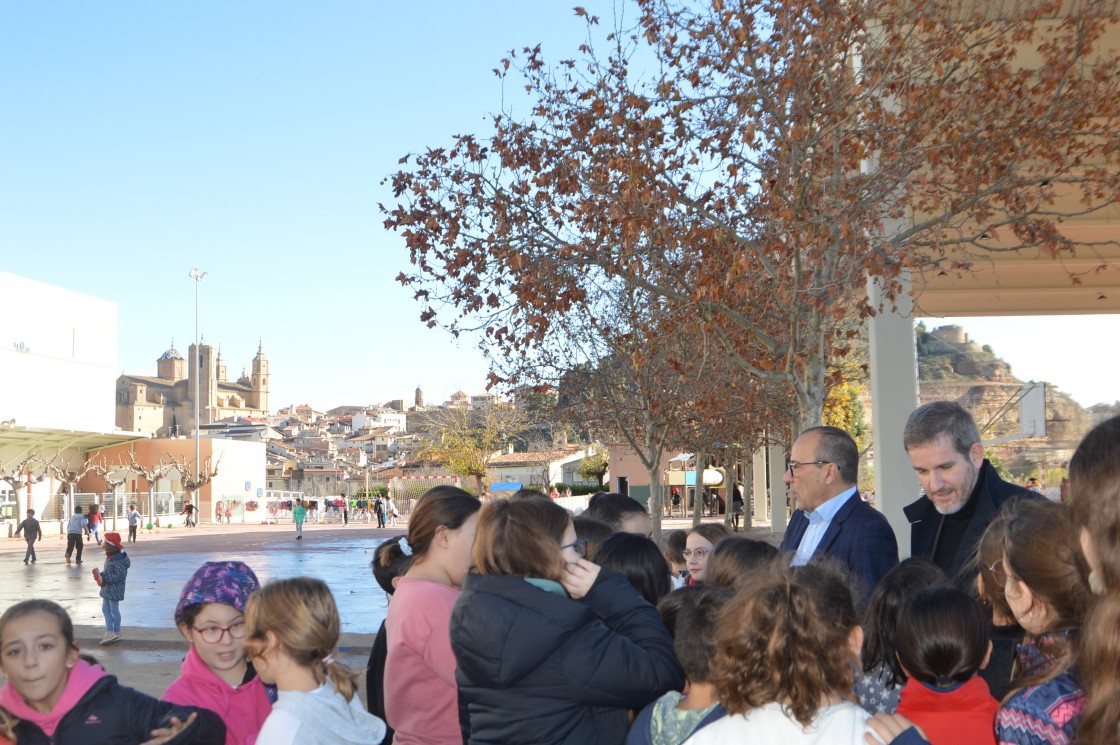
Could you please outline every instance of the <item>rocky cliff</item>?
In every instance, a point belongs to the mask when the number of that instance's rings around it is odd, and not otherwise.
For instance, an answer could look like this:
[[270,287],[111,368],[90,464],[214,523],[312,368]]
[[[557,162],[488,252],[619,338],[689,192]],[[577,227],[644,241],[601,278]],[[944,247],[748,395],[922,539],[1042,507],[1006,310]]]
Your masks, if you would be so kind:
[[[990,345],[977,345],[960,326],[945,326],[929,331],[919,324],[917,339],[920,401],[951,400],[958,401],[972,412],[982,429],[985,440],[1018,433],[1019,429],[1019,408],[1013,403],[1025,382],[1015,377],[1010,366],[998,357]],[[1067,463],[1077,445],[1091,427],[1091,414],[1056,386],[1048,383],[1046,387],[1047,437],[1021,439],[988,448],[989,452],[999,457],[1013,474],[1024,477],[1034,471],[1061,468]]]

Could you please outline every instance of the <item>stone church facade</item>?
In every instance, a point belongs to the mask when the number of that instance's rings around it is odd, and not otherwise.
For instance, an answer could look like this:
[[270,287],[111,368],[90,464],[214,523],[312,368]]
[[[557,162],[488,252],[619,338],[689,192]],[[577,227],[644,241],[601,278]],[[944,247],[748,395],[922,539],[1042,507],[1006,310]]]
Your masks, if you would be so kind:
[[264,417],[268,415],[269,377],[269,363],[261,346],[252,361],[250,374],[245,373],[236,381],[229,380],[227,366],[219,351],[204,343],[190,346],[186,360],[173,345],[156,362],[156,376],[121,374],[116,383],[116,426],[121,429],[163,437],[188,436],[194,432],[194,374],[198,375],[199,417],[202,424],[214,423],[230,416],[249,417]]

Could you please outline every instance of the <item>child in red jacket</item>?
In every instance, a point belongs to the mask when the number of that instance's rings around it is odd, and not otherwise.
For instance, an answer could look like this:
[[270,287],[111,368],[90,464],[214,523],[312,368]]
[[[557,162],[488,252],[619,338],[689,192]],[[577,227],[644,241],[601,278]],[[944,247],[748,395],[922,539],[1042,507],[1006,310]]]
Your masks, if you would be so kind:
[[933,745],[994,745],[996,741],[994,725],[998,704],[991,695],[987,683],[977,674],[987,663],[991,648],[988,621],[978,603],[961,590],[943,586],[920,591],[907,601],[899,618],[897,629],[897,655],[908,680],[902,690],[897,712],[921,727]]

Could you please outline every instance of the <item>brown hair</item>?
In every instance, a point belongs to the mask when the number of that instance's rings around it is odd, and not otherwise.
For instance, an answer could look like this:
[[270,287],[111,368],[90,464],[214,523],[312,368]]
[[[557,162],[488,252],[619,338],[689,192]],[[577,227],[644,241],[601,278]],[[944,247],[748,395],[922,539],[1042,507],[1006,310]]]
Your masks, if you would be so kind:
[[729,528],[725,525],[721,523],[703,523],[688,530],[688,535],[697,534],[710,542],[715,547],[723,540],[730,537],[732,534]]
[[745,583],[721,614],[712,677],[721,702],[730,714],[745,713],[769,703],[780,702],[785,713],[807,727],[811,725],[825,697],[834,694],[850,695],[854,680],[853,654],[848,642],[852,631],[859,623],[851,593],[840,574],[824,565],[814,564],[791,570],[773,563],[769,572],[760,573]]
[[6,609],[0,617],[0,639],[9,622],[37,612],[43,612],[55,616],[58,621],[61,633],[65,640],[66,646],[77,650],[72,620],[65,609],[56,602],[45,599],[28,599],[15,604]]
[[411,556],[416,557],[425,556],[439,528],[445,527],[451,530],[456,530],[481,508],[481,502],[467,491],[454,486],[442,485],[428,490],[420,499],[410,514],[407,538],[412,554],[405,554],[400,547],[399,542],[386,548],[386,552],[380,560],[386,563],[395,562]]
[[1096,557],[1104,592],[1090,610],[1083,627],[1079,674],[1086,696],[1084,714],[1077,735],[1078,742],[1087,745],[1105,745],[1120,741],[1120,708],[1115,705],[1120,696],[1120,417],[1114,417],[1095,427],[1080,444],[1070,462],[1071,517],[1082,531],[1087,531]]
[[475,572],[485,575],[511,575],[560,581],[565,566],[560,547],[564,533],[571,521],[568,512],[550,500],[524,499],[519,501],[496,500],[485,505],[481,511],[472,553]]
[[770,544],[740,536],[731,536],[719,542],[713,550],[709,558],[704,577],[704,585],[734,589],[742,582],[746,580],[756,571],[764,570],[769,564],[780,556],[778,549]]
[[355,694],[357,681],[360,676],[334,657],[340,634],[340,618],[335,601],[327,585],[320,580],[307,576],[281,580],[272,580],[249,597],[245,613],[248,634],[244,643],[245,655],[251,659],[261,656],[268,648],[267,632],[271,631],[284,651],[298,664],[311,670],[317,682],[324,683],[324,675],[331,680],[336,690],[349,702]]
[[[1064,505],[1044,500],[1019,500],[1008,508],[1012,510],[1004,542],[1005,571],[1028,586],[1036,600],[1044,602],[1053,618],[1046,632],[1081,626],[1091,600],[1091,593],[1088,586],[1088,567],[1080,549],[1078,533]],[[1014,671],[1009,697],[1026,687],[1037,685],[1058,677],[1077,663],[1077,633],[1066,637],[1052,636],[1042,641],[1041,648],[1053,661],[1042,669]]]
[[956,402],[944,401],[936,401],[920,406],[911,413],[905,426],[903,436],[904,449],[908,451],[914,448],[935,442],[942,436],[948,437],[955,451],[964,456],[968,456],[974,444],[981,442],[981,435],[973,417],[965,408]]
[[584,515],[577,515],[571,519],[578,539],[587,541],[586,556],[593,556],[603,542],[613,534],[612,528],[600,520]]
[[1014,619],[1014,614],[1006,600],[1004,588],[1004,584],[997,579],[992,570],[993,565],[1002,560],[1007,528],[1014,511],[1009,508],[1000,511],[985,530],[978,544],[973,559],[975,570],[983,580],[983,591],[978,599],[988,610],[1002,615],[1004,619]]
[[690,684],[711,682],[712,660],[715,654],[717,626],[721,612],[735,595],[730,589],[718,587],[697,587],[698,593],[682,593],[674,622],[680,625],[682,633],[674,635],[674,651]]

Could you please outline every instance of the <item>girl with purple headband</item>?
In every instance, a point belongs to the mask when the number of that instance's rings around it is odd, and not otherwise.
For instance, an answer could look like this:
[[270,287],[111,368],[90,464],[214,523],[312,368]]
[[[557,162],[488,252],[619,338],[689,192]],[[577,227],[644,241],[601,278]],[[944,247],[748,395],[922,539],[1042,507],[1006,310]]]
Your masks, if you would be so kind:
[[204,563],[184,586],[176,609],[175,620],[180,631],[191,646],[183,663],[181,676],[170,685],[163,696],[165,701],[208,709],[218,714],[227,725],[226,745],[252,745],[272,709],[269,694],[245,654],[244,643],[247,632],[244,614],[249,595],[261,587],[252,568],[239,561],[219,561]]

